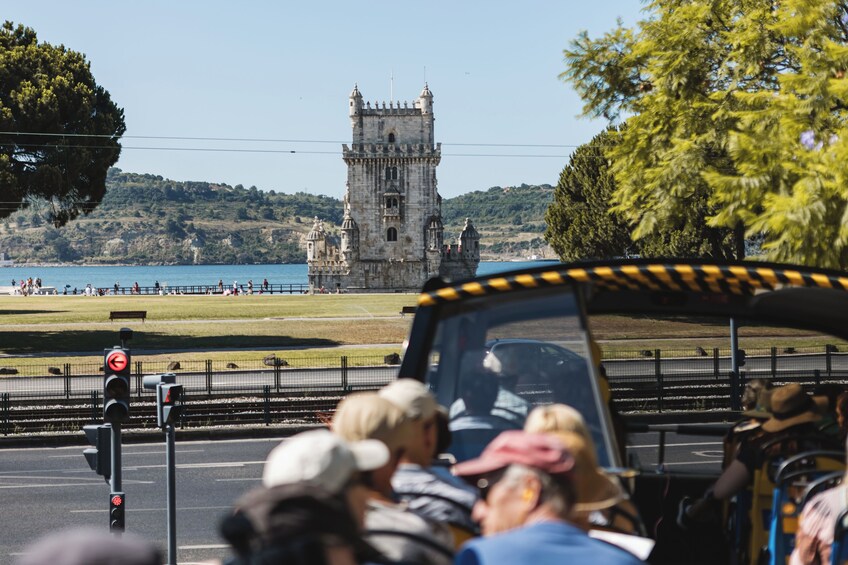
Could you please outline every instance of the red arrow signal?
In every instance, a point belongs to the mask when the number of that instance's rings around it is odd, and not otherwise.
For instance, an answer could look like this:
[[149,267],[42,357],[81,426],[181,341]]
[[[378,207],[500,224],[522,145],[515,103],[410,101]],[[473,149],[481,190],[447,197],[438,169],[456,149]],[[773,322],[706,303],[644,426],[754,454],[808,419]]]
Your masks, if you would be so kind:
[[123,351],[113,351],[108,354],[106,360],[106,365],[111,371],[118,372],[125,370],[129,363],[128,355]]

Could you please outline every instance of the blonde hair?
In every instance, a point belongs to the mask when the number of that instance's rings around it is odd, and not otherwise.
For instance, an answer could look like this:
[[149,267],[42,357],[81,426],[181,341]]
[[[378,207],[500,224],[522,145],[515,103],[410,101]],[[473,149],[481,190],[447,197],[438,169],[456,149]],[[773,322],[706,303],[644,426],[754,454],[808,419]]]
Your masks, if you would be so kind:
[[580,413],[572,407],[564,404],[549,404],[535,407],[529,414],[525,422],[524,431],[532,433],[570,432],[578,434],[591,444],[591,437],[584,419]]
[[333,418],[331,426],[331,430],[347,441],[359,441],[367,439],[376,439],[382,441],[393,453],[399,448],[407,448],[412,434],[411,423],[402,410],[390,401],[372,392],[351,394],[340,402]]

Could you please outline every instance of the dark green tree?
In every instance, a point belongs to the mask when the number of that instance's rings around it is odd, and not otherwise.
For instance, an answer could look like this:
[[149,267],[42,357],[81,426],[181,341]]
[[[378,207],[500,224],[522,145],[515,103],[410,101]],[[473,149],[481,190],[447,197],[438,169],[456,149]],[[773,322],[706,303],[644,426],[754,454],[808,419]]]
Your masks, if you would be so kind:
[[0,198],[4,203],[0,208],[0,218],[5,217],[35,200],[47,200],[50,209],[49,216],[54,225],[60,226],[82,213],[86,214],[96,207],[104,195],[107,169],[118,160],[121,148],[119,140],[125,131],[123,111],[114,104],[108,92],[96,83],[84,55],[59,46],[39,42],[33,29],[6,21],[0,28]]
[[564,261],[634,255],[638,248],[631,239],[627,223],[619,214],[610,213],[610,199],[615,187],[615,181],[609,170],[609,164],[604,154],[604,147],[611,142],[611,134],[607,131],[598,135],[589,143],[578,148],[572,155],[567,166],[563,169],[554,192],[554,198],[545,215],[547,226],[545,238],[560,258]]
[[631,238],[633,229],[625,214],[615,209],[613,199],[617,186],[607,154],[613,153],[626,126],[620,129],[610,128],[576,150],[561,175],[545,217],[548,226],[544,236],[563,261],[637,255],[653,257],[725,257],[724,253],[732,250],[729,231],[707,226],[708,209],[704,200],[696,201],[682,213],[668,219],[665,230],[650,233],[635,241]]

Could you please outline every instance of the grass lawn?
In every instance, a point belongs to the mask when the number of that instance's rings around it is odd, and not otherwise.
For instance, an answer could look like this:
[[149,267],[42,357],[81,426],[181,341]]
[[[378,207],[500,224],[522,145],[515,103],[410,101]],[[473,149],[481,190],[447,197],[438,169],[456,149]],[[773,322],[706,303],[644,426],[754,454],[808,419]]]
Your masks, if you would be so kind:
[[[418,296],[407,294],[320,295],[266,295],[232,297],[212,296],[141,296],[95,297],[73,296],[0,297],[0,353],[9,356],[39,356],[44,353],[69,355],[50,361],[54,364],[73,357],[80,352],[98,352],[119,342],[118,330],[127,326],[135,331],[130,347],[138,351],[186,350],[198,358],[236,360],[243,352],[255,359],[260,350],[259,360],[270,351],[287,352],[292,348],[308,348],[315,351],[298,354],[317,355],[321,348],[381,344],[398,344],[390,348],[372,348],[376,355],[397,351],[408,333],[412,317],[399,316],[402,306],[413,306]],[[147,321],[133,320],[109,321],[109,312],[115,310],[147,310]],[[10,365],[8,358],[1,364]]]
[[[400,317],[402,307],[416,304],[417,294],[275,295],[230,296],[141,296],[95,297],[73,296],[0,296],[0,356],[0,367],[39,362],[34,359],[49,354],[49,364],[100,362],[103,349],[119,343],[118,332],[123,326],[135,330],[130,345],[136,358],[141,354],[146,361],[204,360],[258,363],[270,352],[287,359],[383,356],[400,350],[400,345],[408,335],[413,316]],[[726,320],[603,315],[590,318],[590,329],[609,359],[635,351],[658,348],[684,353],[698,348],[729,350],[729,330]],[[753,349],[776,347],[816,348],[831,343],[844,347],[845,343],[808,331],[741,324],[739,332],[741,348]],[[108,321],[110,310],[147,310],[147,321],[133,320]]]

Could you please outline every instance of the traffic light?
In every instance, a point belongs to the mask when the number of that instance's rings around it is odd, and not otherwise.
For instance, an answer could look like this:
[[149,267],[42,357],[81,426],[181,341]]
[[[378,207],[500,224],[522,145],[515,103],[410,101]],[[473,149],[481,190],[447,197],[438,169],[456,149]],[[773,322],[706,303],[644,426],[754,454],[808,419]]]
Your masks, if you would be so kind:
[[125,494],[121,492],[110,494],[110,532],[121,531],[125,531]]
[[746,359],[746,353],[744,349],[737,349],[736,352],[736,361],[737,367],[741,367],[745,365]]
[[116,348],[104,350],[104,421],[110,423],[119,423],[126,422],[129,418],[130,386],[130,351],[116,345]]
[[111,476],[111,424],[103,425],[88,425],[83,427],[83,430],[89,443],[95,447],[85,449],[83,453],[89,465],[97,474],[102,476],[108,481]]
[[178,404],[181,400],[183,392],[183,385],[175,384],[160,384],[157,388],[157,392],[158,396],[157,401],[157,423],[159,427],[163,427],[168,424],[172,425],[178,421],[181,415],[182,409]]

